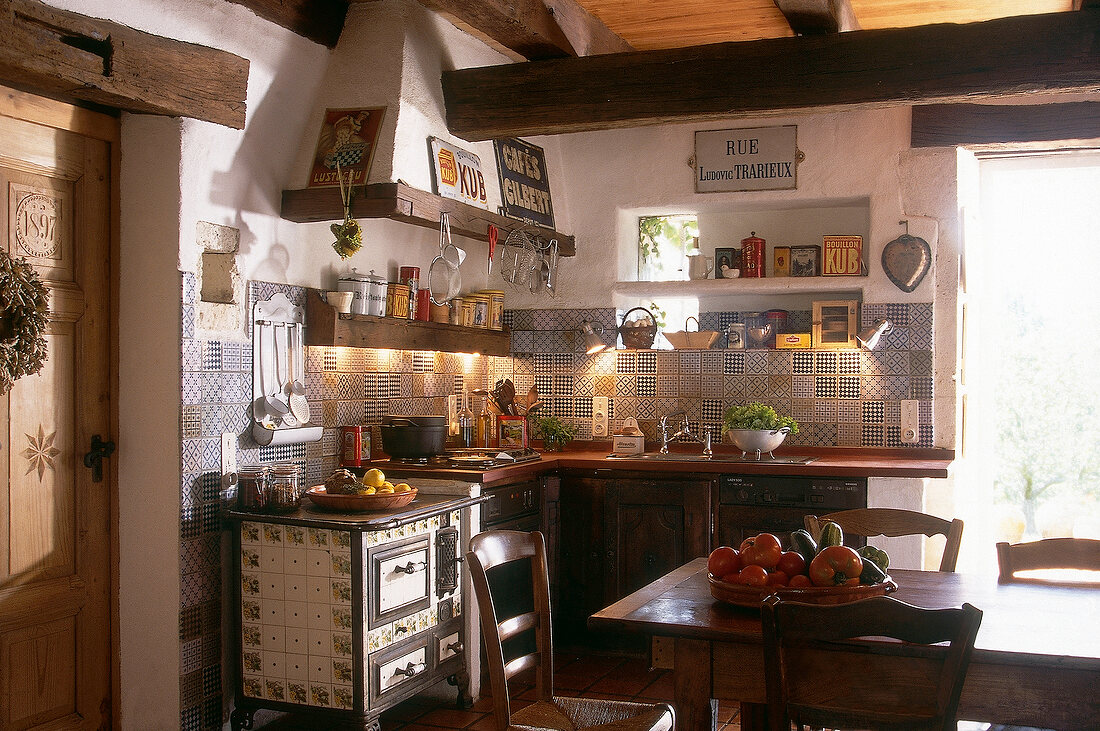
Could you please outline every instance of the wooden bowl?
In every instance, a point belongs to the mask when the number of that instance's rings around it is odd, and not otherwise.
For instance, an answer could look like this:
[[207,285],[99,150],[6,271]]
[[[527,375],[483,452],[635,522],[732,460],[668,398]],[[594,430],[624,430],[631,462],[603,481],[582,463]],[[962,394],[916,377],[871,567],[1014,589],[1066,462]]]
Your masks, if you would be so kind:
[[340,494],[328,494],[325,485],[319,485],[308,488],[304,493],[314,504],[324,509],[345,512],[360,512],[388,510],[405,506],[412,502],[418,492],[417,487],[403,493],[364,495]]
[[815,604],[841,604],[876,596],[882,596],[896,591],[898,586],[888,575],[884,582],[872,585],[864,585],[821,587],[791,587],[775,586],[759,587],[734,584],[716,579],[708,574],[711,596],[721,601],[745,607],[759,608],[763,599],[775,593],[783,600]]

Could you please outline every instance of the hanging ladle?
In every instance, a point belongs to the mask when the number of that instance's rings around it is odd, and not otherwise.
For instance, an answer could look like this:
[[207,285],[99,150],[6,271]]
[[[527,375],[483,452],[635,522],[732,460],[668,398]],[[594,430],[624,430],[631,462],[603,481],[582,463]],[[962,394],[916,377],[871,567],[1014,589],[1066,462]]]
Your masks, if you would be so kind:
[[[269,393],[266,387],[266,383],[261,384],[265,397],[265,401],[268,414],[277,421],[281,420],[289,411],[289,405],[278,396],[282,387],[278,339],[278,334],[275,323],[271,323],[273,339],[272,353],[274,357],[274,374],[277,384],[274,392]],[[266,367],[261,367],[261,377],[266,376]]]
[[267,369],[270,365],[267,361],[267,352],[264,346],[264,331],[270,323],[259,321],[255,324],[259,329],[257,334],[259,358],[259,378],[260,396],[255,400],[253,408],[257,421],[267,428],[274,429],[276,424],[288,410],[288,406],[280,400],[269,395],[267,387]]

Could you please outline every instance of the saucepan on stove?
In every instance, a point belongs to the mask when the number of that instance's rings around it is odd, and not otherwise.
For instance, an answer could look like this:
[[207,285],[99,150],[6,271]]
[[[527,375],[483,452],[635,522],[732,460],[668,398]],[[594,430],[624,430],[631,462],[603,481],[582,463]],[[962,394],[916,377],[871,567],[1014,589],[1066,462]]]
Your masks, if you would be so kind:
[[392,458],[417,458],[444,453],[448,429],[446,416],[429,416],[389,417],[386,423],[381,425],[382,449]]

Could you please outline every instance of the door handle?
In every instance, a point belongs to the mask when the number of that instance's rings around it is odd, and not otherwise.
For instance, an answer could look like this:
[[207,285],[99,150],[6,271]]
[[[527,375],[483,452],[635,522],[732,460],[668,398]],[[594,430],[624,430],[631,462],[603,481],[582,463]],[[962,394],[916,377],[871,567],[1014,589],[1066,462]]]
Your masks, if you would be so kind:
[[102,462],[103,458],[111,456],[116,448],[115,442],[109,441],[104,442],[97,433],[91,440],[90,451],[85,454],[83,458],[84,466],[93,470],[92,482],[101,482],[103,477],[103,467]]

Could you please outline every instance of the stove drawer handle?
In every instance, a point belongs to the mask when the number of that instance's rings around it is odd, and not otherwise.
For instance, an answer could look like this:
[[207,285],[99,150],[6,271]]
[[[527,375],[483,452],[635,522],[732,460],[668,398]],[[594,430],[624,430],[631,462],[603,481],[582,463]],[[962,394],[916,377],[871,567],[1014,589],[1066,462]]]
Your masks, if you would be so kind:
[[395,668],[393,673],[394,677],[398,676],[413,677],[425,669],[425,663],[421,662],[415,663],[409,662],[405,668]]
[[392,570],[393,573],[402,573],[411,575],[427,569],[427,562],[420,562],[414,563],[410,561],[404,566],[394,566]]

